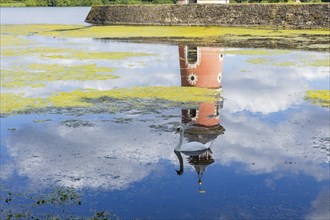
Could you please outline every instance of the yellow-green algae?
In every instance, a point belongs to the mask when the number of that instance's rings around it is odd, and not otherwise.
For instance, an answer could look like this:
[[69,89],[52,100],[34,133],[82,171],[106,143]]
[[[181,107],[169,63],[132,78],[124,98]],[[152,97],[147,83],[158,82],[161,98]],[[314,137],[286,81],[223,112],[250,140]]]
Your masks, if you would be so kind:
[[75,59],[79,60],[90,59],[98,59],[98,60],[102,59],[113,60],[124,59],[129,57],[142,56],[149,56],[154,54],[141,53],[129,52],[109,52],[89,51],[85,51],[68,48],[62,48],[40,47],[35,47],[33,48],[25,48],[9,49],[5,49],[1,51],[1,55],[6,56],[28,56],[35,55],[42,58],[61,59]]
[[32,65],[17,67],[15,71],[9,70],[1,70],[1,87],[11,88],[28,86],[33,87],[38,87],[45,86],[45,83],[50,82],[62,80],[75,80],[79,81],[98,80],[105,80],[118,78],[119,77],[114,75],[108,74],[114,69],[106,67],[100,67],[94,64],[77,65],[73,65],[47,64],[30,64]]
[[2,35],[1,33],[0,37],[0,41],[1,49],[0,51],[2,55],[3,49],[3,47],[14,46],[19,46],[26,45],[31,43],[32,42],[28,40],[21,37],[17,37],[12,35]]
[[192,87],[135,87],[131,88],[122,88],[104,91],[90,90],[76,90],[69,92],[59,92],[45,98],[24,98],[22,93],[21,95],[13,94],[1,94],[1,114],[8,114],[24,110],[39,109],[47,107],[56,107],[60,108],[77,107],[89,107],[95,104],[87,101],[90,100],[105,97],[120,99],[158,99],[177,102],[183,102],[187,103],[192,102],[205,102],[214,101],[215,97],[219,91],[202,88]]
[[308,34],[329,35],[329,33],[327,29],[321,30],[287,30],[283,29],[279,30],[270,29],[254,28],[223,27],[210,26],[206,27],[198,27],[174,26],[102,26],[93,26],[88,28],[65,31],[60,32],[58,31],[54,31],[42,32],[43,35],[59,37],[76,37],[101,38],[112,37],[116,38],[125,37],[184,37],[188,38],[205,37],[210,37],[226,35],[239,35],[262,36],[269,36],[273,37],[287,35],[285,36],[293,35],[306,34],[307,31]]
[[61,30],[69,30],[81,28],[85,28],[85,26],[79,25],[68,25],[48,24],[19,24],[15,25],[10,24],[6,25],[2,25],[0,26],[1,30],[1,34],[3,35],[7,34],[8,35],[22,35],[24,36],[39,33],[50,31]]
[[289,50],[268,50],[254,49],[256,50],[251,49],[247,49],[241,50],[242,49],[238,50],[225,50],[224,54],[242,55],[277,55],[286,54],[290,52]]
[[257,28],[227,27],[209,26],[205,27],[199,26],[189,26],[191,27],[183,26],[122,26],[118,25],[112,26],[92,26],[70,25],[52,25],[33,24],[29,25],[2,25],[1,27],[2,33],[21,35],[27,35],[33,33],[37,33],[43,35],[55,37],[101,38],[116,38],[141,37],[185,37],[187,38],[212,37],[225,35],[232,36],[236,35],[263,36],[269,37],[284,36],[307,34],[314,35],[329,35],[329,31],[325,29],[297,30],[287,29],[273,29],[266,27]]
[[307,91],[306,94],[305,98],[308,100],[309,100],[314,104],[320,105],[324,107],[329,107],[330,105],[330,90],[309,90],[311,91]]
[[23,110],[36,109],[47,107],[49,104],[46,99],[40,98],[35,98],[23,97],[24,94],[17,94],[10,93],[6,94],[0,94],[0,113],[2,114],[6,114],[14,112]]
[[304,59],[300,59],[293,61],[274,61],[268,58],[255,58],[251,59],[248,59],[247,62],[253,64],[262,64],[274,66],[293,66],[302,67],[306,66],[319,67],[329,67],[330,65],[330,60],[328,59],[319,59],[313,58],[309,60]]
[[138,38],[158,40],[165,39],[169,41],[180,42],[189,42],[194,44],[199,43],[220,43],[225,45],[228,42],[238,45],[242,44],[246,46],[254,45],[258,47],[275,47],[278,43],[286,48],[297,48],[323,50],[328,51],[329,49],[326,39],[330,36],[329,30],[325,29],[294,30],[290,29],[275,29],[272,27],[238,27],[200,26],[124,26],[117,25],[111,26],[93,26],[71,25],[59,25],[37,24],[29,25],[1,25],[1,33],[8,35],[17,35],[26,36],[34,34],[56,38],[104,38],[127,39],[140,39]]
[[313,66],[327,66],[329,67],[330,65],[330,61],[329,56],[327,59],[324,59],[312,60],[305,61],[303,62],[308,64],[306,65]]

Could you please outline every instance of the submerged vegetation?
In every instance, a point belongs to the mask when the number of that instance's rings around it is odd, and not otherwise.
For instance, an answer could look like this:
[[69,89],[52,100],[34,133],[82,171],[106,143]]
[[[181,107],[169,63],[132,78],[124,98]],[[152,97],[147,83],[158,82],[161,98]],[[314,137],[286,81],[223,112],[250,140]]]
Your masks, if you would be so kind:
[[329,107],[330,105],[330,90],[309,90],[311,91],[307,91],[305,98],[310,101],[314,104],[323,106],[324,107]]
[[[307,31],[270,30],[235,28],[199,27],[92,27],[61,25],[3,25],[1,31],[1,76],[0,117],[5,117],[2,138],[3,162],[0,190],[0,205],[6,205],[0,212],[0,218],[9,219],[118,219],[111,211],[118,211],[126,219],[128,214],[135,215],[132,205],[145,200],[147,205],[156,200],[152,196],[144,197],[140,194],[154,195],[153,188],[159,186],[158,181],[167,186],[159,195],[170,192],[167,201],[161,199],[145,215],[138,206],[139,219],[161,210],[166,216],[173,208],[172,200],[179,192],[191,194],[195,205],[200,208],[199,197],[189,192],[198,191],[193,187],[183,190],[186,186],[173,187],[174,164],[170,154],[178,141],[172,132],[179,123],[186,124],[185,141],[206,140],[213,145],[215,151],[206,156],[213,162],[221,157],[241,169],[241,164],[261,170],[260,164],[274,156],[278,158],[271,174],[267,163],[262,178],[257,177],[267,191],[256,192],[263,196],[275,191],[263,182],[267,173],[270,177],[287,172],[290,177],[297,172],[296,165],[286,161],[297,161],[297,165],[307,162],[313,170],[320,171],[315,177],[316,182],[325,184],[323,170],[315,169],[319,165],[324,166],[309,139],[326,126],[323,119],[328,109],[319,106],[330,106],[329,90],[307,91],[305,99],[316,105],[322,114],[312,116],[322,118],[312,122],[305,115],[305,103],[295,109],[290,106],[300,105],[306,90],[315,75],[322,73],[322,79],[327,79],[325,67],[329,67],[328,53],[309,53],[286,50],[248,49],[224,49],[225,56],[219,55],[224,50],[216,48],[215,64],[209,62],[211,68],[224,67],[223,74],[219,68],[213,82],[223,83],[226,100],[221,97],[219,89],[173,86],[168,85],[180,85],[180,73],[179,62],[186,62],[179,52],[177,45],[158,45],[110,43],[75,38],[155,38],[159,38],[174,41],[189,41],[197,44],[202,41],[219,43],[220,39],[244,40],[263,37],[268,39],[277,34],[279,40],[291,35],[298,36]],[[290,203],[278,197],[279,202],[262,204],[255,209],[270,217],[274,211],[282,218],[287,213],[294,213],[293,219],[301,208],[310,209],[310,201],[296,205],[298,211],[286,205]],[[242,190],[229,198],[245,198],[242,210],[254,203],[255,194],[248,185],[248,195],[243,195]],[[188,175],[192,176],[201,167],[197,160],[184,161]],[[286,67],[282,73],[273,71],[272,67],[249,65],[247,63],[275,66],[296,66],[297,72],[292,72]],[[191,47],[189,51],[192,59],[197,63],[202,59],[197,47]],[[324,30],[310,30],[311,36],[327,38],[329,34]],[[211,183],[212,175],[219,178],[219,170],[215,169],[205,182],[218,187],[218,182]],[[299,70],[303,71],[305,66],[309,67],[308,80],[299,78]],[[313,160],[308,159],[309,155],[300,149],[313,148]],[[235,152],[243,152],[239,157],[247,160],[232,160]],[[220,120],[229,132],[223,140],[220,136],[226,129],[220,125]],[[236,217],[225,210],[232,204],[224,204],[226,217]],[[159,180],[152,173],[162,173],[169,172]],[[276,150],[265,155],[265,145]],[[286,152],[296,146],[299,156],[296,160],[294,151]],[[215,198],[224,198],[231,193],[226,191]],[[182,211],[184,217],[192,209],[188,206]],[[250,155],[249,147],[253,156],[261,155],[260,162]],[[200,162],[204,166],[207,162],[202,154]],[[224,174],[237,169],[226,167]],[[292,196],[283,191],[283,195],[291,200]],[[194,74],[194,82],[203,78]],[[197,173],[200,187],[202,173]],[[235,204],[232,213],[236,213],[239,207]],[[324,147],[329,142],[327,138],[320,147]],[[189,126],[200,121],[202,126]],[[318,139],[321,134],[311,141],[318,144]],[[128,197],[133,198],[130,205],[126,202]],[[317,198],[312,194],[307,194],[307,198]],[[229,149],[227,157],[220,156]],[[257,182],[248,180],[254,187]],[[310,134],[303,127],[315,132]],[[281,211],[272,207],[284,207]],[[245,74],[236,74],[237,69]],[[151,53],[133,52],[137,50]],[[215,53],[207,51],[207,56]],[[184,178],[198,183],[192,178]],[[259,113],[260,105],[264,110]],[[10,191],[4,190],[5,185]],[[310,171],[302,170],[304,174]],[[290,181],[288,189],[292,188]]]
[[2,94],[1,92],[0,96],[1,104],[1,114],[8,114],[13,112],[17,112],[23,110],[24,110],[28,111],[32,109],[43,108],[47,107],[48,105],[47,101],[42,98],[34,98],[26,97],[22,96],[25,94],[16,94],[8,93]]
[[238,50],[225,50],[225,54],[242,55],[267,55],[277,55],[286,54],[290,52],[289,50],[275,50],[269,51],[271,50],[255,49],[244,49],[246,50],[240,49],[236,49]]
[[118,76],[107,74],[114,69],[105,67],[98,67],[94,64],[78,65],[70,65],[48,64],[32,64],[25,67],[17,67],[14,69],[21,69],[20,71],[2,70],[1,79],[2,87],[9,88],[22,87],[26,86],[35,87],[41,87],[46,86],[47,83],[55,81],[72,80],[84,81],[93,80],[105,80],[118,78]]
[[125,39],[136,40],[140,39],[156,41],[158,40],[176,42],[197,43],[220,44],[223,46],[230,45],[231,47],[236,45],[241,47],[260,47],[292,48],[329,51],[327,38],[330,36],[328,29],[297,30],[277,29],[266,27],[255,28],[221,27],[212,26],[204,27],[198,26],[196,27],[178,26],[99,26],[63,25],[1,25],[2,33],[7,34],[26,35],[35,34],[52,37],[71,38]]
[[140,53],[126,52],[110,52],[90,51],[76,50],[78,49],[62,48],[40,47],[35,47],[33,48],[23,48],[9,49],[5,49],[1,51],[1,55],[6,56],[37,56],[41,58],[60,59],[75,59],[79,60],[94,59],[100,60],[101,59],[108,60],[112,60],[123,59],[136,56],[149,56],[153,54]]
[[267,37],[286,36],[304,34],[321,35],[329,35],[328,30],[289,30],[282,29],[277,30],[265,28],[253,28],[251,32],[251,28],[225,27],[209,26],[205,27],[197,26],[152,26],[152,32],[150,26],[92,26],[88,28],[64,31],[50,30],[42,33],[42,35],[60,37],[79,37],[102,38],[115,38],[144,37],[179,37],[190,38],[211,37],[228,35],[233,36],[247,35],[254,36],[263,36]]
[[[91,107],[101,103],[101,99],[106,100],[107,98],[122,99],[148,99],[155,100],[159,99],[168,101],[189,103],[194,102],[205,102],[214,101],[217,94],[218,94],[218,90],[214,90],[192,87],[134,87],[132,88],[123,88],[104,91],[90,90],[76,90],[68,92],[59,92],[45,98],[38,98],[24,97],[24,94],[1,94],[1,114],[8,114],[20,112],[38,111],[48,107],[51,108],[61,108],[84,107]],[[94,100],[99,100],[96,102],[92,101]]]
[[[188,103],[206,101],[213,101],[218,91],[199,88],[173,87],[145,87],[119,88],[101,91],[97,90],[88,90],[88,86],[81,88],[87,90],[77,90],[77,86],[62,90],[58,90],[54,93],[50,92],[45,96],[34,96],[24,93],[24,88],[33,89],[37,87],[44,87],[56,81],[95,81],[115,79],[119,77],[111,74],[114,69],[107,61],[144,56],[152,56],[156,54],[136,53],[130,51],[122,52],[101,51],[90,48],[84,49],[74,49],[70,47],[56,47],[36,46],[35,35],[51,39],[63,38],[67,39],[74,38],[112,38],[123,39],[127,38],[136,39],[170,39],[174,41],[193,41],[198,43],[198,39],[206,43],[217,42],[221,39],[229,39],[233,42],[253,38],[273,38],[284,39],[302,35],[306,35],[306,30],[276,30],[255,28],[252,32],[250,28],[212,27],[201,27],[119,26],[92,26],[66,25],[1,25],[1,57],[9,60],[9,65],[1,66],[1,87],[7,89],[2,91],[1,98],[1,114],[11,114],[15,113],[37,111],[50,108],[72,108],[91,107],[102,104],[102,100],[132,100],[136,99],[147,100],[166,100],[172,102]],[[276,66],[329,66],[329,59],[309,59],[301,58],[301,62],[296,63],[287,59],[285,62],[274,61],[266,56],[277,54],[285,55],[289,50],[278,50],[270,51],[262,49],[255,50],[251,49],[227,50],[224,52],[229,55],[252,55],[258,57],[246,60],[247,62],[257,64],[264,64]],[[308,34],[314,38],[325,38],[330,35],[327,30],[308,30]],[[24,62],[17,64],[14,60],[23,58]],[[96,65],[95,60],[104,60]],[[88,61],[82,65],[81,61]],[[127,66],[134,66],[130,62]],[[313,96],[309,95],[308,100]]]
[[272,59],[268,58],[254,58],[252,59],[248,59],[247,62],[253,64],[258,64],[276,66],[293,66],[302,67],[306,66],[321,67],[330,67],[330,60],[325,58],[326,59],[317,59],[319,60],[310,59],[308,60],[303,58],[299,59],[299,62],[289,61],[291,60],[285,61],[273,61]]

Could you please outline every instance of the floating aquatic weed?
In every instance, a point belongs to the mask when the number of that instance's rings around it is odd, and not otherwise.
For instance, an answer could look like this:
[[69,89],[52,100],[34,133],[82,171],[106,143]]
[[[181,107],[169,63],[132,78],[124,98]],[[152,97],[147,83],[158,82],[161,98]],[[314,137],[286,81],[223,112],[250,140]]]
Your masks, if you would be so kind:
[[1,48],[0,52],[1,56],[2,56],[6,55],[6,51],[8,51],[8,49],[4,49],[4,48],[14,46],[21,46],[31,44],[31,41],[20,37],[8,35],[1,34],[0,37],[0,44],[2,48]]
[[49,82],[67,80],[85,81],[92,80],[106,80],[119,78],[119,76],[108,74],[114,69],[106,67],[100,67],[94,64],[76,65],[45,64],[32,64],[26,67],[23,66],[19,67],[14,67],[21,70],[1,70],[1,79],[2,87],[11,88],[22,87],[26,86],[35,87],[41,87],[45,86]]
[[48,106],[49,104],[46,99],[39,98],[35,98],[23,97],[24,94],[17,94],[9,93],[7,94],[0,94],[0,104],[1,102],[0,109],[0,113],[3,114],[7,114],[17,112],[24,110],[26,111],[34,109],[44,108]]
[[[211,37],[227,35],[231,36],[236,35],[246,36],[246,33],[249,33],[249,36],[265,36],[263,37],[272,36],[270,37],[279,36],[294,36],[304,34],[306,34],[306,30],[295,30],[279,29],[275,30],[268,28],[253,28],[231,27],[224,27],[210,26],[206,27],[194,26],[187,27],[187,26],[124,26],[117,25],[119,26],[94,26],[83,29],[61,32],[55,30],[42,33],[43,35],[61,37],[76,37],[103,38],[120,37],[124,38],[135,37],[184,37],[186,38]],[[327,30],[318,30],[309,30],[308,33],[314,35],[328,35]]]
[[323,107],[329,107],[330,105],[330,90],[309,90],[311,91],[307,91],[306,94],[305,98],[313,103],[313,104],[320,105]]
[[[303,60],[302,62],[304,65],[308,66],[321,67],[319,66],[329,67],[330,65],[330,60],[328,57],[327,59],[323,59],[307,60]],[[327,56],[329,57],[329,53]]]
[[123,118],[117,117],[111,120],[111,121],[115,123],[123,123],[123,124],[132,122],[133,120],[133,118]]
[[245,49],[243,50],[240,49],[236,50],[225,50],[225,54],[242,55],[280,55],[290,53],[290,51],[288,50],[266,50],[254,49],[256,50],[249,49]]
[[66,30],[81,28],[85,27],[87,26],[75,25],[67,25],[39,24],[17,24],[19,25],[5,24],[7,25],[2,25],[0,26],[2,35],[3,34],[14,35],[24,35],[22,36],[44,32],[54,31],[59,29]]
[[51,55],[47,55],[44,57],[55,59],[77,59],[82,60],[91,59],[95,59],[99,60],[101,59],[114,60],[123,59],[131,57],[147,56],[154,55],[154,54],[141,53],[125,52],[95,52],[88,51],[90,52],[80,51],[75,51],[75,52],[63,54]]
[[13,49],[8,49],[2,50],[2,54],[5,56],[30,56],[35,55],[41,57],[45,57],[60,54],[70,54],[75,52],[79,50],[76,50],[68,48],[61,48],[41,47],[32,47],[34,48],[27,47],[24,48],[20,47],[19,48]]
[[42,123],[50,121],[52,121],[52,119],[43,119],[41,120],[33,120],[34,123]]
[[73,187],[56,187],[51,193],[39,196],[39,198],[37,198],[36,205],[44,205],[49,204],[58,206],[69,205],[77,205],[81,204],[81,200],[80,196]]
[[62,48],[40,47],[34,47],[32,48],[23,48],[9,49],[5,49],[1,51],[1,55],[6,56],[37,56],[41,58],[58,59],[66,59],[87,60],[85,59],[98,60],[102,59],[109,60],[114,60],[123,59],[131,57],[149,56],[154,54],[143,53],[131,52],[115,52],[93,51],[80,50],[68,48]]
[[269,60],[264,58],[255,58],[253,59],[248,59],[247,62],[253,64],[267,64],[265,63],[269,62]]
[[[3,94],[0,96],[1,100],[1,114],[8,114],[17,112],[39,110],[43,109],[47,111],[46,107],[59,109],[74,108],[83,108],[78,110],[77,114],[84,112],[84,108],[92,108],[92,112],[112,111],[110,112],[125,111],[137,108],[142,112],[158,111],[160,107],[154,104],[144,104],[149,101],[172,107],[176,105],[171,103],[180,103],[180,105],[187,103],[205,102],[214,101],[219,92],[218,90],[214,90],[192,87],[134,87],[130,89],[123,88],[104,91],[90,90],[76,90],[68,92],[59,92],[45,98],[35,98],[23,97],[23,94]],[[112,105],[103,105],[108,100],[127,100],[125,108],[118,107],[117,102],[113,102]],[[170,102],[170,103],[163,103],[162,100]]]
[[57,107],[74,106],[73,103],[78,106],[90,106],[92,102],[85,102],[93,99],[97,99],[103,97],[109,97],[119,99],[131,99],[135,98],[152,99],[159,99],[180,102],[191,102],[212,101],[218,92],[217,90],[211,90],[202,88],[190,87],[134,87],[129,89],[127,88],[122,88],[105,91],[89,90],[87,91],[77,90],[70,92],[61,92],[51,96],[49,98],[53,105]]
[[304,59],[299,59],[290,61],[274,61],[268,58],[263,58],[257,57],[259,58],[248,59],[246,62],[253,64],[261,64],[274,66],[291,67],[293,66],[300,67],[310,66],[315,67],[326,67],[330,66],[330,61],[327,59],[318,59],[316,58],[308,60]]
[[315,50],[324,50],[329,51],[328,43],[326,39],[329,35],[328,30],[324,29],[301,30],[279,29],[274,30],[267,27],[252,28],[236,27],[219,27],[213,26],[205,27],[193,26],[195,27],[179,26],[92,26],[70,25],[45,25],[35,24],[33,25],[1,25],[2,33],[13,35],[24,35],[36,34],[54,38],[58,37],[65,38],[70,38],[127,39],[140,39],[157,41],[162,40],[175,42],[206,43],[219,43],[222,45],[245,47],[249,47],[276,48],[299,48]]
[[251,70],[240,70],[240,72],[251,72]]
[[94,124],[88,121],[75,119],[70,119],[72,120],[66,120],[61,122],[61,125],[63,125],[70,128],[85,127],[93,127],[94,125]]

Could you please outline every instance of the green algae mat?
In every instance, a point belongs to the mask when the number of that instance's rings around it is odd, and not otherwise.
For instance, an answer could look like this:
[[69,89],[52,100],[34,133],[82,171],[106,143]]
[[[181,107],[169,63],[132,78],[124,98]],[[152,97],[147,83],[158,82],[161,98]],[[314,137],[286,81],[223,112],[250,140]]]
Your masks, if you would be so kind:
[[329,50],[328,39],[330,35],[329,30],[325,29],[300,30],[282,29],[273,29],[268,27],[252,28],[224,27],[217,27],[213,26],[207,27],[159,26],[92,26],[70,25],[1,25],[2,34],[10,34],[21,35],[36,34],[45,36],[67,38],[101,38],[124,39],[138,39],[158,41],[185,42],[190,42],[205,44],[224,44],[230,46],[255,47],[281,48],[291,48],[315,50]]
[[[1,114],[8,114],[54,108],[90,107],[96,104],[90,100],[106,97],[117,99],[156,99],[182,103],[212,101],[218,95],[218,91],[200,88],[172,86],[139,86],[124,88],[100,89],[87,85],[91,81],[97,83],[113,81],[122,77],[120,66],[125,62],[128,68],[134,69],[139,62],[143,65],[143,61],[133,62],[129,60],[142,58],[149,59],[159,56],[158,52],[137,52],[126,49],[119,51],[109,51],[82,45],[78,41],[102,40],[107,41],[111,39],[152,40],[158,42],[171,42],[219,45],[228,42],[232,45],[247,45],[262,46],[266,47],[270,41],[273,47],[278,42],[284,42],[283,47],[287,47],[286,43],[293,43],[289,46],[310,50],[328,50],[329,45],[323,42],[329,37],[329,30],[277,30],[254,28],[239,28],[205,27],[137,26],[92,26],[70,25],[1,25],[1,59],[5,61],[1,66]],[[313,59],[304,57],[299,58],[299,62],[295,61],[274,61],[272,56],[276,55],[280,56],[290,54],[289,50],[279,49],[275,50],[255,49],[239,49],[235,50],[226,50],[223,54],[230,56],[237,55],[251,57],[245,61],[252,65],[264,65],[284,67],[320,67],[329,66],[329,59],[317,57]],[[306,99],[324,106],[328,105],[329,97],[320,92],[314,93],[308,92]],[[42,89],[49,91],[44,94],[30,95],[26,90]],[[60,84],[61,89],[50,88]],[[243,68],[240,72],[250,72]],[[75,85],[63,86],[70,83]],[[267,43],[263,46],[260,42]],[[77,86],[83,84],[87,86]]]

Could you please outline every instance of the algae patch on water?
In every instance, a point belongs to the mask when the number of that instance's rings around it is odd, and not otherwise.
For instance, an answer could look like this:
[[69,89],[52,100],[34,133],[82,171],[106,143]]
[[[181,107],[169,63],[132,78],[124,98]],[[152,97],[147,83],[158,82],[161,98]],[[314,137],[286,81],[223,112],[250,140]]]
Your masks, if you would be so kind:
[[[54,108],[91,107],[100,104],[98,99],[111,98],[119,100],[132,100],[137,99],[142,100],[164,100],[173,102],[188,103],[205,102],[214,101],[219,92],[218,90],[213,90],[194,87],[135,87],[131,88],[123,88],[104,91],[90,90],[76,90],[68,92],[59,92],[45,98],[33,98],[23,97],[23,95],[11,94],[3,94],[1,97],[1,114],[8,114],[26,110],[27,111],[39,110],[47,107]],[[97,103],[93,100],[98,100]]]
[[137,98],[141,99],[158,99],[171,101],[178,102],[196,102],[209,101],[214,99],[214,95],[218,92],[217,91],[200,88],[192,87],[134,87],[129,89],[127,88],[122,88],[105,91],[99,91],[93,90],[83,91],[79,90],[68,92],[61,92],[56,94],[49,97],[49,99],[53,105],[57,107],[78,106],[88,106],[92,105],[92,100],[97,99],[103,97],[109,97],[119,99],[133,99]]
[[40,98],[35,98],[23,97],[24,94],[14,94],[10,93],[8,94],[0,94],[0,113],[2,114],[6,114],[14,112],[18,112],[23,110],[28,111],[30,110],[44,108],[48,106],[49,104],[46,99]]
[[24,39],[25,38],[9,35],[5,35],[1,34],[0,39],[0,43],[1,47],[2,47],[0,51],[1,51],[1,56],[3,53],[3,47],[16,46],[21,46],[30,44],[31,42],[30,40]]
[[251,64],[264,65],[276,66],[289,67],[297,66],[295,67],[303,67],[307,66],[316,67],[328,67],[330,66],[330,62],[329,59],[314,59],[312,58],[308,60],[306,59],[289,60],[285,61],[275,61],[269,58],[263,58],[259,57],[257,58],[248,59],[245,61]]
[[64,59],[87,60],[112,60],[125,59],[131,57],[149,56],[154,54],[143,53],[129,52],[112,52],[84,50],[80,50],[68,48],[62,48],[40,47],[35,47],[33,48],[23,48],[9,49],[5,49],[1,51],[1,55],[6,56],[37,56],[41,58],[56,59]]
[[76,30],[82,28],[86,28],[86,26],[78,25],[66,25],[46,24],[23,24],[13,25],[10,24],[6,25],[1,25],[1,34],[12,35],[21,35],[25,36],[40,33],[51,31],[61,31]]
[[330,105],[330,90],[309,90],[311,91],[307,91],[306,94],[305,98],[313,103],[313,104],[320,105],[324,107],[329,107]]
[[[210,37],[226,35],[241,35],[262,36],[288,36],[293,35],[306,34],[306,30],[276,30],[268,28],[252,28],[224,27],[210,26],[206,27],[194,26],[147,26],[92,26],[87,28],[64,31],[55,31],[42,32],[43,35],[59,37],[83,37],[96,38],[119,37],[185,37],[187,38]],[[308,34],[328,35],[327,30],[309,30]]]
[[269,55],[267,56],[274,55],[279,55],[286,54],[290,52],[289,50],[270,50],[252,49],[239,49],[237,50],[225,50],[224,54],[241,55]]
[[301,48],[315,50],[329,50],[326,39],[329,35],[328,30],[324,29],[301,30],[275,29],[268,27],[251,28],[239,27],[227,27],[209,26],[205,27],[197,26],[124,26],[117,25],[111,26],[92,26],[70,25],[36,25],[1,25],[2,33],[13,35],[21,35],[26,36],[34,34],[55,38],[84,38],[111,39],[152,40],[176,42],[188,42],[193,44],[200,43],[215,43],[223,45],[238,45],[248,47],[276,48],[280,47],[285,49],[290,48]]
[[46,85],[46,83],[57,81],[70,80],[80,81],[97,80],[106,80],[118,78],[119,77],[114,75],[108,74],[114,69],[105,67],[100,67],[94,64],[78,65],[71,65],[49,64],[31,64],[27,66],[23,66],[15,68],[17,70],[1,70],[1,86],[7,88],[11,88],[28,86],[33,87],[41,87]]

